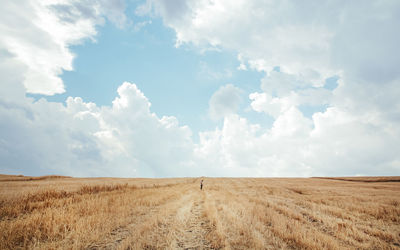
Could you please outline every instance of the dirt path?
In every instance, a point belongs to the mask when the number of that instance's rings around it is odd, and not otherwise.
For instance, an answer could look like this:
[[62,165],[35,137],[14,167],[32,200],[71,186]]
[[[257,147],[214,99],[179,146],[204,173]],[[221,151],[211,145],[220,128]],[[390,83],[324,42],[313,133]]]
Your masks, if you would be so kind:
[[191,197],[192,197],[189,211],[186,211],[186,216],[183,222],[183,228],[178,232],[177,237],[176,248],[183,249],[211,249],[211,243],[207,238],[211,231],[211,227],[210,223],[205,214],[204,209],[204,197],[200,194],[198,192],[194,192]]
[[199,190],[187,190],[183,193],[177,199],[173,199],[159,206],[154,206],[142,214],[132,214],[132,218],[127,224],[115,229],[101,242],[91,244],[86,248],[91,249],[125,249],[127,246],[136,247],[128,243],[137,240],[145,241],[145,244],[141,246],[148,249],[213,249],[209,240],[211,235],[212,229],[210,222],[207,217],[204,210],[204,194]]

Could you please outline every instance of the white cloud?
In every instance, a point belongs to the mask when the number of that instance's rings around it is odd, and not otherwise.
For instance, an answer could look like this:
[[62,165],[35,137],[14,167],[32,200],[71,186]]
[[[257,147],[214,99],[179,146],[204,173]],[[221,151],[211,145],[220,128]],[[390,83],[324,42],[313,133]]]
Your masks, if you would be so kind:
[[[182,1],[148,0],[146,9],[162,17],[165,24],[176,31],[177,44],[192,43],[201,49],[211,46],[238,52],[239,70],[247,68],[265,72],[260,91],[249,95],[253,110],[266,113],[275,119],[271,128],[263,128],[256,134],[249,133],[251,125],[245,118],[230,116],[224,118],[224,126],[220,129],[201,133],[202,140],[198,152],[203,158],[218,159],[217,164],[237,167],[237,173],[247,173],[241,167],[253,165],[257,167],[253,174],[268,175],[312,175],[399,174],[399,157],[394,148],[400,143],[400,67],[400,54],[397,48],[400,43],[400,36],[397,30],[400,25],[400,3],[396,1],[318,1],[228,1],[224,0],[208,1]],[[318,107],[324,111],[315,113],[311,118],[306,118],[298,109],[303,105]],[[334,75],[340,76],[338,88],[332,90],[324,88],[325,80]],[[236,130],[249,135],[245,143],[239,136],[228,136]],[[237,143],[245,145],[243,151],[237,152],[226,147]],[[241,159],[234,158],[237,153]]]
[[271,136],[275,137],[280,139],[286,137],[300,137],[307,138],[311,130],[311,121],[304,117],[302,113],[294,107],[292,107],[286,111],[278,117],[275,121],[271,130]]
[[297,76],[282,72],[272,71],[261,80],[261,86],[262,92],[256,92],[249,95],[251,102],[251,107],[258,112],[264,112],[275,118],[277,118],[288,110],[293,107],[298,108],[302,105],[317,106],[330,105],[332,102],[332,91],[326,89],[322,86],[316,86],[311,83],[304,81],[301,76]]
[[74,57],[68,46],[80,43],[85,39],[94,39],[96,32],[96,25],[102,24],[105,17],[122,27],[127,21],[124,13],[125,7],[122,0],[107,1],[97,0],[92,1],[56,0],[39,1],[35,0],[25,0],[20,2],[10,1],[4,2],[0,11],[0,50],[13,56],[13,60],[23,64],[26,68],[23,74],[23,81],[27,92],[51,95],[64,92],[64,85],[60,76],[63,71],[73,70],[72,62]]
[[[310,119],[304,117],[300,111],[292,107],[277,118],[270,129],[264,130],[261,126],[251,123],[246,119],[237,115],[231,115],[224,118],[224,123],[221,129],[217,128],[213,131],[204,132],[200,133],[200,142],[195,151],[199,163],[210,175],[235,176],[320,176],[367,175],[398,175],[400,169],[398,165],[399,159],[397,147],[400,136],[398,127],[394,129],[392,124],[387,124],[382,127],[377,127],[370,123],[366,117],[357,117],[337,108],[328,108],[326,112],[316,114]],[[219,167],[213,169],[213,165]]]
[[308,15],[302,12],[309,10],[331,13],[333,8],[327,4],[316,5],[311,2],[307,3],[299,3],[295,1],[233,1],[173,1],[153,0],[147,2],[152,6],[156,13],[162,16],[165,23],[176,31],[177,44],[190,43],[201,46],[220,46],[238,51],[243,57],[254,61],[264,61],[263,69],[268,71],[278,65],[284,65],[287,72],[294,72],[300,69],[305,71],[315,68],[320,68],[321,61],[325,62],[329,60],[329,42],[333,35],[333,31],[329,28],[331,24],[324,15],[318,16],[316,21],[312,19],[313,15]]
[[350,3],[346,1],[321,1],[317,3],[310,1],[228,1],[224,0],[208,1],[180,1],[148,0],[147,5],[147,11],[152,6],[155,13],[161,16],[166,24],[175,30],[178,44],[191,43],[201,46],[219,46],[237,51],[243,59],[247,59],[251,67],[270,72],[274,66],[280,66],[284,72],[302,75],[306,79],[316,82],[334,74],[344,71],[350,71],[358,77],[380,82],[397,79],[400,71],[396,65],[400,63],[397,51],[397,46],[400,42],[400,36],[397,30],[400,20],[398,13],[400,6],[399,2],[395,0],[381,1],[354,1]]
[[99,107],[92,103],[86,103],[80,98],[68,98],[65,106],[59,103],[52,103],[42,99],[36,102],[26,99],[22,105],[0,103],[1,130],[0,135],[1,140],[0,149],[0,171],[13,173],[18,172],[36,175],[54,173],[78,176],[171,176],[188,175],[193,172],[191,153],[193,145],[190,128],[179,125],[175,117],[166,117],[158,118],[155,114],[150,112],[150,103],[136,85],[125,82],[118,89],[118,96],[111,107],[105,106]]
[[237,68],[238,70],[242,70],[246,71],[247,69],[246,63],[241,54],[240,55],[239,53],[237,58],[240,63],[238,67]]
[[172,176],[188,174],[190,170],[192,143],[190,129],[186,126],[180,126],[175,117],[166,117],[158,118],[156,114],[149,112],[150,103],[140,90],[133,84],[125,83],[118,88],[119,98],[114,99],[112,108],[104,108],[101,116],[105,123],[104,130],[112,132],[116,140],[124,146],[124,151],[129,157],[133,157],[141,163],[139,170],[147,176]]
[[[2,173],[45,174],[53,173],[80,176],[186,176],[201,175],[246,176],[370,175],[400,175],[398,147],[400,140],[400,76],[398,46],[400,37],[396,29],[399,25],[399,1],[328,2],[268,1],[172,1],[151,0],[136,11],[143,14],[153,10],[176,32],[177,44],[192,43],[201,50],[205,47],[217,47],[237,51],[240,69],[258,70],[265,73],[258,92],[249,94],[252,110],[270,115],[274,120],[271,127],[253,124],[239,114],[241,90],[229,84],[219,88],[209,100],[209,113],[215,119],[223,119],[223,127],[201,132],[199,144],[193,144],[190,127],[181,126],[174,116],[159,117],[151,111],[151,103],[135,84],[125,82],[117,89],[117,96],[109,107],[86,102],[79,97],[69,97],[65,104],[49,102],[43,99],[36,102],[25,96],[25,92],[51,94],[63,92],[64,86],[59,76],[63,70],[71,70],[73,57],[67,46],[95,38],[97,26],[107,18],[120,27],[129,22],[123,14],[125,7],[121,1],[31,1],[18,4],[11,2],[3,3],[0,13],[0,169]],[[307,118],[300,110],[301,105],[323,106],[328,108]],[[340,76],[338,88],[331,90],[323,88],[326,78],[335,74]]]
[[151,104],[135,84],[125,82],[117,90],[117,96],[110,106],[98,106],[93,103],[87,103],[79,97],[68,97],[65,104],[48,102],[44,98],[37,101],[25,96],[26,92],[32,93],[53,94],[63,92],[64,87],[59,75],[64,70],[71,70],[73,56],[67,46],[81,42],[85,39],[94,39],[96,32],[96,25],[103,24],[104,16],[119,26],[123,26],[127,21],[123,13],[125,7],[123,1],[25,1],[25,3],[3,3],[0,15],[0,139],[0,169],[2,173],[18,173],[36,175],[53,174],[51,173],[78,176],[173,176],[194,175],[192,156],[193,147],[190,128],[180,125],[174,116],[160,117],[150,111]]
[[241,101],[241,90],[231,84],[226,85],[221,87],[214,93],[209,102],[209,113],[212,119],[217,120],[224,117],[237,112],[239,108]]
[[207,175],[232,176],[249,176],[254,175],[254,169],[257,169],[257,163],[258,159],[257,154],[257,146],[254,142],[258,139],[254,136],[259,129],[259,126],[249,124],[246,119],[242,118],[234,114],[225,117],[222,129],[217,128],[215,131],[200,132],[200,143],[196,146],[195,153],[199,165]]

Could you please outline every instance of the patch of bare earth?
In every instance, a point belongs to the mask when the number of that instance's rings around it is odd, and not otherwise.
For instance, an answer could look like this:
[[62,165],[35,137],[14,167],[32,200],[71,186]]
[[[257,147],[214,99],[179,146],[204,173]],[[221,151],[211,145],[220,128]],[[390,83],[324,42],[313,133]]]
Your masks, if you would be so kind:
[[208,239],[212,236],[212,230],[210,222],[205,214],[204,207],[204,197],[200,194],[195,191],[189,204],[187,204],[181,208],[179,216],[183,217],[183,227],[179,229],[177,235],[177,239],[176,243],[175,248],[186,249],[212,249],[212,245]]
[[199,190],[192,188],[186,190],[175,199],[170,199],[162,205],[153,207],[147,211],[143,211],[139,214],[132,214],[130,218],[126,218],[129,223],[120,226],[111,231],[102,241],[90,244],[87,248],[90,249],[169,249],[215,249],[212,245],[209,239],[212,239],[213,235],[212,225],[206,215],[204,208],[204,194]]

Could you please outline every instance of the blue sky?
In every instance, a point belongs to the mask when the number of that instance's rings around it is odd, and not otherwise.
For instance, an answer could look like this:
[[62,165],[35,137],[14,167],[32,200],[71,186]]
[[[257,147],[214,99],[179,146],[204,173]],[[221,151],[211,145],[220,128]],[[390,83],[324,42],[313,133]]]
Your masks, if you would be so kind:
[[[207,129],[212,129],[221,122],[210,120],[208,116],[208,101],[212,95],[220,86],[230,83],[243,89],[243,100],[248,99],[246,95],[259,89],[260,80],[265,73],[254,70],[246,71],[238,70],[239,63],[236,52],[222,49],[200,51],[190,45],[175,48],[175,32],[164,26],[160,18],[156,18],[137,31],[133,25],[125,28],[119,28],[107,21],[104,26],[99,27],[95,42],[88,40],[84,41],[82,45],[71,46],[71,51],[76,57],[73,63],[73,71],[64,71],[61,77],[65,85],[66,92],[50,96],[35,94],[29,94],[36,99],[44,98],[50,101],[64,103],[67,97],[81,96],[85,102],[93,102],[101,106],[110,105],[116,96],[117,88],[122,82],[127,81],[134,83],[141,89],[152,104],[151,110],[160,116],[173,115],[177,117],[182,125],[189,125],[196,138],[199,131]],[[253,121],[266,124],[272,123],[269,118],[254,112],[245,111],[248,101],[243,101],[241,113]],[[151,19],[137,20],[139,21],[148,21]],[[134,20],[139,17],[133,16]]]
[[194,176],[297,176],[400,175],[400,156],[397,149],[400,142],[400,69],[399,43],[400,5],[398,1],[319,1],[240,1],[218,0],[175,1],[161,0],[131,1],[119,0],[59,1],[22,0],[17,3],[10,1],[1,5],[0,18],[0,173],[37,175],[58,174],[76,176],[157,177]]
[[[36,99],[44,98],[49,101],[64,103],[67,97],[81,96],[86,102],[93,102],[101,106],[110,105],[115,97],[118,86],[125,81],[133,82],[143,91],[152,104],[151,110],[161,116],[175,115],[183,125],[189,125],[196,140],[198,132],[221,125],[221,121],[214,121],[208,117],[208,101],[212,95],[219,87],[230,83],[243,90],[240,114],[252,121],[269,127],[272,123],[271,118],[248,109],[249,104],[247,95],[259,89],[260,80],[266,73],[255,70],[238,70],[239,63],[236,52],[219,48],[199,51],[191,45],[175,47],[175,32],[162,24],[162,20],[156,18],[139,29],[133,27],[119,28],[107,21],[104,26],[99,26],[96,41],[85,40],[82,45],[71,46],[71,50],[75,57],[73,71],[64,71],[61,77],[65,85],[66,91],[62,94],[58,94],[51,96],[36,94],[28,94]],[[328,105],[304,105],[299,108],[309,118],[316,112],[325,110]],[[336,87],[337,76],[326,79],[326,87],[332,90]],[[139,20],[145,22],[151,20]]]

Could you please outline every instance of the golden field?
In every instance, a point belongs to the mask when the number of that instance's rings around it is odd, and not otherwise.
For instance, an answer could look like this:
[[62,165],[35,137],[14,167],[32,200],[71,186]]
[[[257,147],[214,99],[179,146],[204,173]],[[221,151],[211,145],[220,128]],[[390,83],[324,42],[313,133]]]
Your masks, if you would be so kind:
[[70,178],[57,176],[35,177],[0,175],[0,249],[32,248],[49,249],[61,248],[76,249],[274,249],[278,248],[291,249],[400,249],[400,177],[339,178],[204,178],[204,190],[199,190],[200,178],[141,179],[95,178]]

